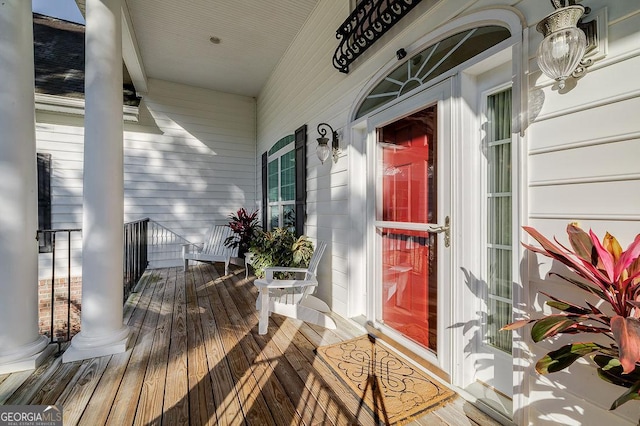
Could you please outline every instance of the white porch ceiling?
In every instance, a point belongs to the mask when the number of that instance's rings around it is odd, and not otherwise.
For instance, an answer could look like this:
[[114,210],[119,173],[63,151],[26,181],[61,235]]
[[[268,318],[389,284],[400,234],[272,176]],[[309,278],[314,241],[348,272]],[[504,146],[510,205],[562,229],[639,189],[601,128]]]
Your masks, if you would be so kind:
[[[123,0],[123,8],[127,8],[133,31],[133,35],[146,77],[160,79],[231,93],[249,96],[257,96],[276,65],[289,46],[319,0]],[[209,42],[212,36],[220,38],[222,43],[216,45]],[[85,9],[85,0],[76,0],[83,14]]]

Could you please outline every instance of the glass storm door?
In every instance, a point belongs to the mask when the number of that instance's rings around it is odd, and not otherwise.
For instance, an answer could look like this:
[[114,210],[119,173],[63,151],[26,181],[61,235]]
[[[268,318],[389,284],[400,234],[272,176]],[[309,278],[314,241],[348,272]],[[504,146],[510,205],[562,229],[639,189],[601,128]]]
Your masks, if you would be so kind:
[[441,128],[450,115],[446,110],[448,104],[449,82],[448,80],[372,117],[372,130],[375,135],[376,163],[376,253],[378,269],[378,294],[377,321],[412,342],[437,354],[441,339],[439,315],[441,310],[440,303],[443,278],[448,275],[449,217],[449,144],[449,131]]

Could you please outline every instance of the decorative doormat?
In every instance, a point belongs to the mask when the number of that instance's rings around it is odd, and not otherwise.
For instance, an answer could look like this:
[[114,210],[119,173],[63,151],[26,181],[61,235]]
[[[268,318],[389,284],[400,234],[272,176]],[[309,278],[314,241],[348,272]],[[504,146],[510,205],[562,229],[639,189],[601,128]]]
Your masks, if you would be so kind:
[[368,334],[357,338],[331,345],[317,348],[317,353],[373,413],[376,419],[390,425],[400,425],[441,406],[453,399],[455,393],[447,388],[434,383],[429,377],[406,362],[390,348]]

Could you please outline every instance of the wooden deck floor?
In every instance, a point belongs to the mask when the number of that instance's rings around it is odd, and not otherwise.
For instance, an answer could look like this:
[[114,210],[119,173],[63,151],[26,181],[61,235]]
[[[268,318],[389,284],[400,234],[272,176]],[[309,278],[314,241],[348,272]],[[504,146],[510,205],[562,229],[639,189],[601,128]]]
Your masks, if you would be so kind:
[[[271,317],[268,335],[257,335],[258,319],[254,304],[257,293],[250,279],[244,280],[244,270],[236,269],[231,277],[221,278],[222,268],[200,264],[192,267],[186,275],[178,267],[147,271],[125,307],[125,319],[132,331],[129,350],[122,354],[63,364],[60,357],[52,357],[37,370],[0,375],[0,405],[63,405],[64,425],[157,425],[244,424],[257,425],[376,424],[371,414],[314,353],[316,347],[354,337],[362,333],[347,321],[335,315],[340,329],[332,331],[275,315]],[[414,421],[412,425],[492,425],[496,423],[460,397],[451,403]]]

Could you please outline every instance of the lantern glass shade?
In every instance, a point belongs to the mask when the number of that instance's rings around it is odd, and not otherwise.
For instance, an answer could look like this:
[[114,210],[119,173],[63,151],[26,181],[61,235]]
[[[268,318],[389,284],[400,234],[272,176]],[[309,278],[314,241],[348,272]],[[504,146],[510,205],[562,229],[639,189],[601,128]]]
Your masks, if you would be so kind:
[[331,149],[328,145],[328,143],[329,139],[325,137],[320,137],[322,138],[317,138],[318,145],[316,151],[317,155],[321,162],[322,164],[326,161],[330,154]]
[[583,31],[575,27],[570,28],[565,28],[552,33],[545,37],[538,49],[538,64],[542,72],[549,77],[557,81],[560,89],[564,88],[566,79],[570,76],[580,63],[584,55],[586,47],[586,37]]

